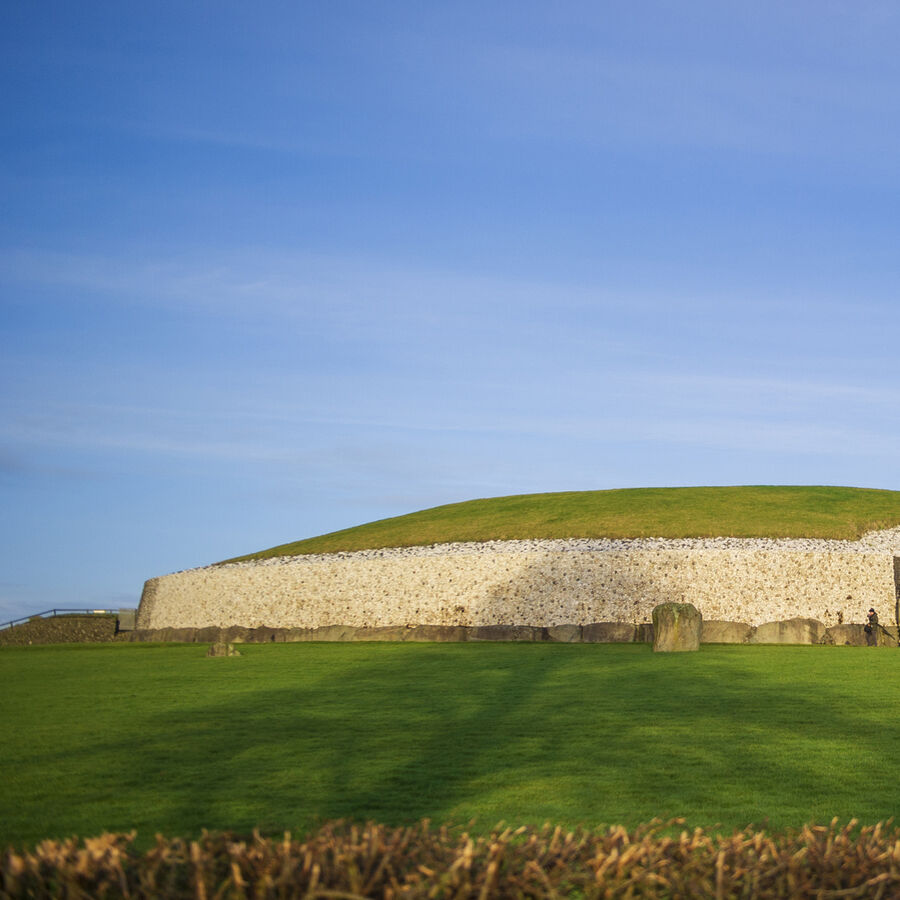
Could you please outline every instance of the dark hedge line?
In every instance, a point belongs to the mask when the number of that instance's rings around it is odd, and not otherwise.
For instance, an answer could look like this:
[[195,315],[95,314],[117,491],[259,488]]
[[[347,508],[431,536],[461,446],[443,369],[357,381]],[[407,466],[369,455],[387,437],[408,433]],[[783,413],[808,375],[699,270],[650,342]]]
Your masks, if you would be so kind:
[[298,898],[478,898],[626,897],[807,898],[900,897],[900,829],[890,824],[857,829],[855,821],[842,827],[835,820],[829,827],[811,826],[781,836],[747,830],[727,836],[681,829],[680,823],[652,823],[630,832],[620,826],[603,831],[567,831],[557,828],[498,830],[481,838],[424,822],[408,828],[330,823],[301,841],[205,833],[198,842],[157,837],[155,846],[143,854],[134,850],[133,835],[107,834],[87,840],[46,841],[29,851],[9,849],[2,854],[1,898]]

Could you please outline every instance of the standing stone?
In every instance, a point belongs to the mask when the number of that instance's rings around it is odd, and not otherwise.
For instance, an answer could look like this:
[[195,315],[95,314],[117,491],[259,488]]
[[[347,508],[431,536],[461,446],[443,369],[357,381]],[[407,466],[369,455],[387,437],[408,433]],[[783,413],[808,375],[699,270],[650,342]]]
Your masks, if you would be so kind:
[[222,657],[241,656],[240,652],[236,649],[232,643],[222,642],[214,642],[209,647],[206,654],[207,657]]
[[664,603],[654,608],[652,614],[654,633],[653,650],[662,652],[681,651],[695,651],[699,649],[702,624],[702,616],[698,609],[689,603]]

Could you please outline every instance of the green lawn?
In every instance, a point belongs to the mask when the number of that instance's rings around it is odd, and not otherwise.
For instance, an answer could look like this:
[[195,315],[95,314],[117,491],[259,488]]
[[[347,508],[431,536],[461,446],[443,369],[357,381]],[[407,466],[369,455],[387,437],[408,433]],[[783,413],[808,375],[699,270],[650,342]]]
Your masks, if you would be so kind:
[[321,820],[343,816],[398,824],[425,817],[462,824],[474,817],[484,829],[496,823],[636,824],[654,817],[685,816],[690,825],[736,827],[767,822],[775,829],[838,816],[873,823],[897,813],[900,791],[892,766],[900,736],[900,654],[896,650],[840,647],[705,646],[694,654],[653,654],[648,645],[485,644],[300,644],[243,645],[241,658],[206,659],[204,645],[83,645],[0,649],[0,844],[33,842],[43,837],[137,828],[144,845],[157,833],[194,835],[202,828],[299,832]]
[[650,537],[799,537],[855,539],[868,530],[900,525],[900,492],[839,487],[771,486],[739,486],[729,487],[654,488],[524,495],[467,501],[429,509],[283,545],[238,558],[242,559],[465,541],[546,538],[604,537],[619,538]]

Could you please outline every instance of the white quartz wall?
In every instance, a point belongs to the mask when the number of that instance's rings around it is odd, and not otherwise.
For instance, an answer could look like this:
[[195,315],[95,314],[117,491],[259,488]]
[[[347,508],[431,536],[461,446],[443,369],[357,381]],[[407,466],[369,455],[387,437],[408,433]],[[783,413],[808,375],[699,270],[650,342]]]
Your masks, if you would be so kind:
[[828,625],[865,621],[865,611],[873,606],[884,624],[895,619],[893,556],[895,539],[865,542],[715,539],[711,540],[559,541],[498,542],[296,557],[214,566],[180,572],[147,581],[137,621],[140,628],[226,626],[313,627],[336,624],[367,626],[415,624],[472,625],[509,624],[543,626],[611,621],[649,622],[654,605],[668,601],[694,603],[706,619],[739,621],[751,625],[801,616],[817,619]]

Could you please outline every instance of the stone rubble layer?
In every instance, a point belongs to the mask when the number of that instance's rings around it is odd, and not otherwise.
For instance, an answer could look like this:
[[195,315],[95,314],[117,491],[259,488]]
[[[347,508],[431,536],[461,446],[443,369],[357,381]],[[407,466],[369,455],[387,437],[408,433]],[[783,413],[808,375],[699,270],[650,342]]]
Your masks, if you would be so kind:
[[145,585],[138,616],[138,628],[270,627],[311,628],[340,624],[357,627],[404,625],[480,626],[510,624],[539,627],[611,621],[648,622],[655,605],[665,602],[692,602],[706,619],[759,624],[798,617],[817,619],[827,626],[864,621],[867,608],[874,607],[883,623],[895,621],[894,555],[900,556],[900,528],[868,533],[858,541],[809,539],[663,538],[490,541],[283,557],[208,566],[151,579]]

